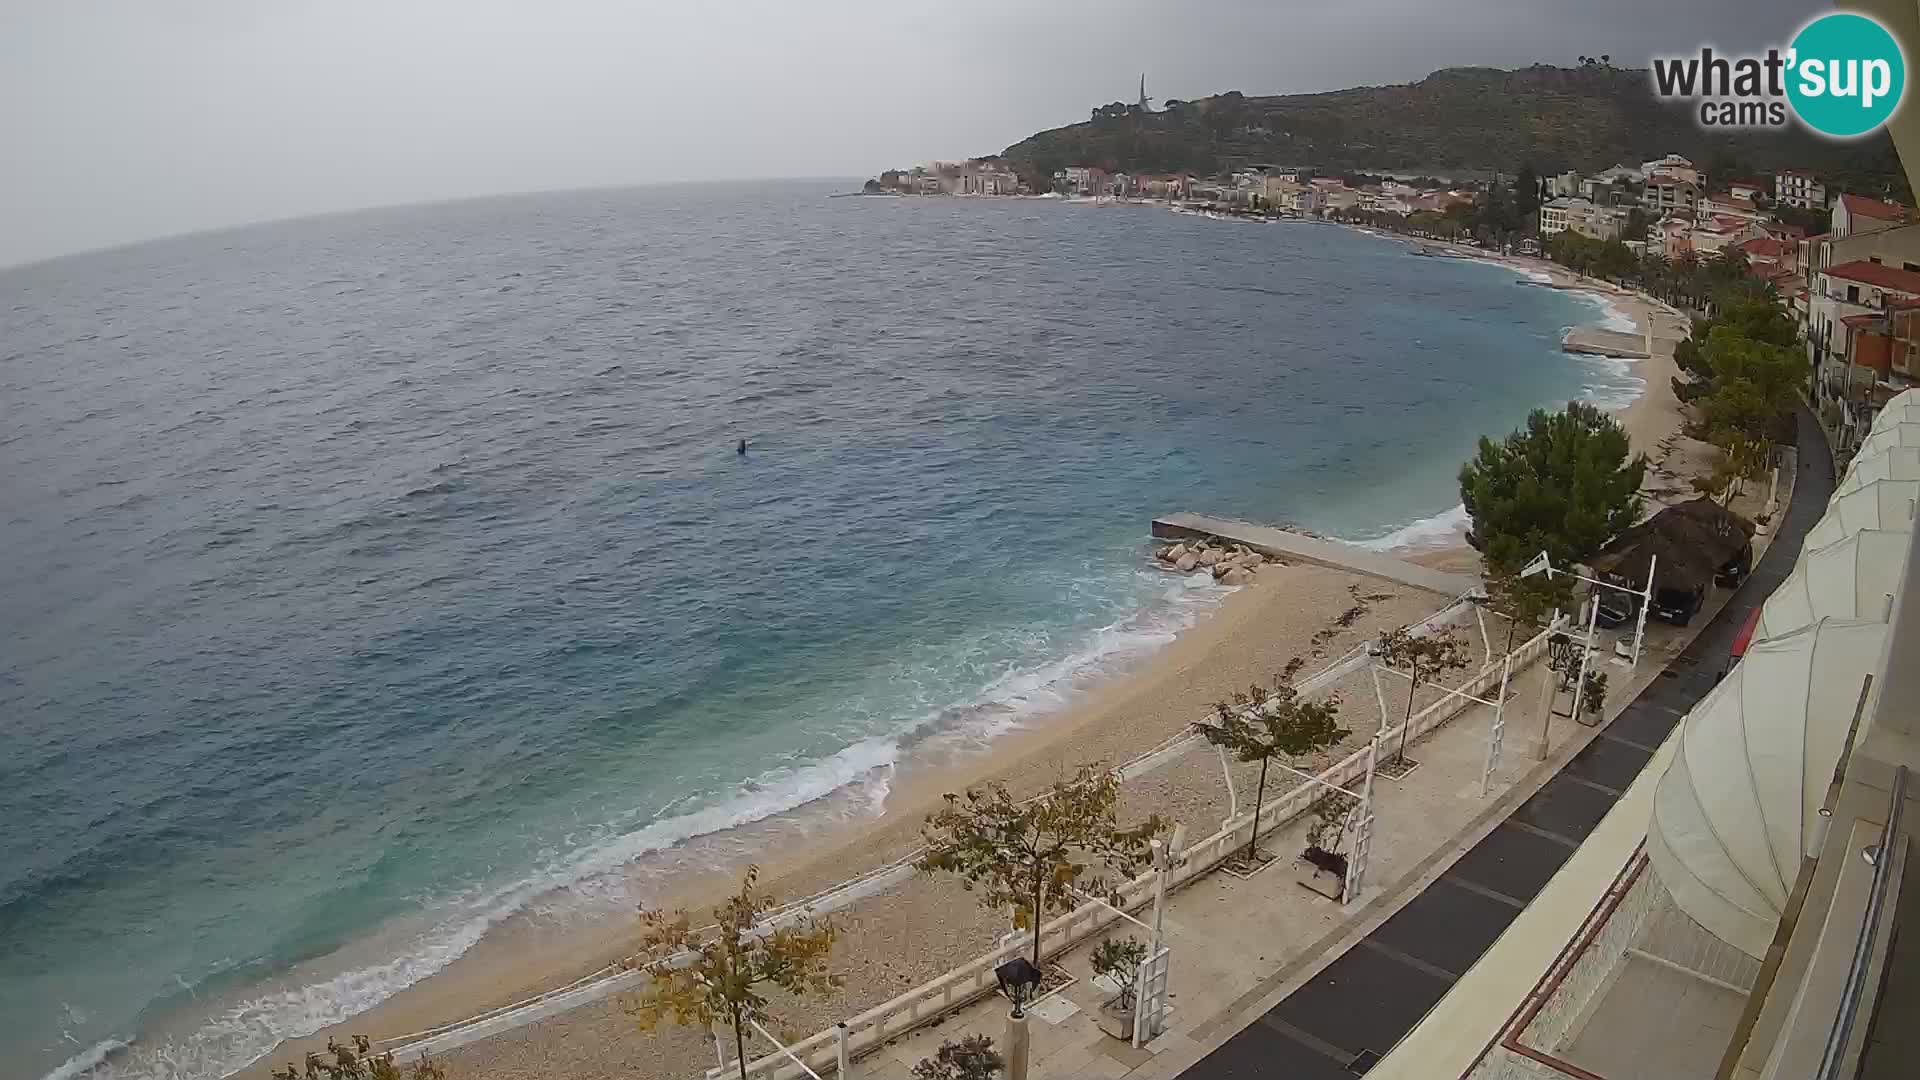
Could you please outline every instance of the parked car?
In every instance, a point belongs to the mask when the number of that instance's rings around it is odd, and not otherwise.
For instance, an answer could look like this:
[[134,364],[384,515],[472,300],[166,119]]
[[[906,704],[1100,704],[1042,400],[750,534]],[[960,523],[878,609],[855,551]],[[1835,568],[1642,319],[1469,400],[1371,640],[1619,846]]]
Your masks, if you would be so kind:
[[1677,626],[1686,626],[1704,603],[1708,587],[1703,584],[1694,589],[1670,588],[1656,588],[1649,610],[1649,616]]
[[1751,572],[1753,559],[1752,545],[1748,543],[1732,558],[1718,568],[1715,575],[1715,584],[1728,588],[1737,588]]

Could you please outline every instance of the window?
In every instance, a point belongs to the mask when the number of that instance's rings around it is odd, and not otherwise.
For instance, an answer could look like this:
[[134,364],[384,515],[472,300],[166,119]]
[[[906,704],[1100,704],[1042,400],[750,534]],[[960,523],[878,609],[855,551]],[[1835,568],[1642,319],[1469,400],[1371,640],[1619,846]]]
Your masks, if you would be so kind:
[[1853,303],[1859,303],[1859,287],[1856,285],[1848,285],[1846,293],[1848,302]]

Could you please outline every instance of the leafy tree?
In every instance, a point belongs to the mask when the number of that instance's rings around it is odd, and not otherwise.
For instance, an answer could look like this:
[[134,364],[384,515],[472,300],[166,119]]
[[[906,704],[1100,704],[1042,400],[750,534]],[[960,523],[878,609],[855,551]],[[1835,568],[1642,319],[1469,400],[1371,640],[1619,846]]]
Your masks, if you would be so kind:
[[1628,437],[1618,422],[1597,407],[1573,401],[1561,413],[1534,410],[1524,427],[1499,442],[1482,436],[1476,455],[1460,469],[1461,498],[1473,522],[1468,538],[1495,574],[1513,572],[1542,550],[1560,567],[1586,561],[1616,534],[1637,522],[1641,508],[1639,489],[1648,466],[1645,454],[1631,455]]
[[1508,618],[1509,628],[1505,652],[1511,653],[1518,628],[1522,625],[1536,626],[1542,618],[1555,610],[1571,608],[1571,579],[1554,580],[1543,574],[1523,578],[1516,572],[1490,573],[1486,581],[1487,604]]
[[[1120,782],[1114,773],[1082,765],[1072,778],[1055,782],[1043,797],[1017,803],[1002,784],[945,796],[945,808],[928,817],[922,831],[929,851],[915,865],[923,872],[950,872],[961,876],[966,889],[980,888],[982,905],[992,911],[1013,907],[1016,927],[1030,928],[1033,936],[1032,963],[1041,965],[1041,926],[1048,912],[1072,910],[1081,892],[1104,895],[1110,903],[1119,903],[1118,886],[1149,863],[1151,839],[1165,828],[1157,815],[1132,828],[1121,828],[1116,817]],[[1116,876],[1111,883],[1093,870],[1101,866]]]
[[403,1070],[396,1065],[392,1052],[372,1056],[370,1039],[356,1034],[348,1047],[329,1038],[325,1055],[311,1051],[305,1056],[304,1071],[297,1071],[291,1063],[283,1069],[269,1069],[269,1075],[275,1080],[445,1080],[446,1072],[423,1055]]
[[1256,859],[1260,807],[1271,761],[1277,756],[1296,758],[1333,746],[1351,732],[1338,726],[1338,697],[1313,702],[1300,696],[1290,682],[1303,663],[1296,657],[1268,690],[1256,685],[1214,705],[1212,720],[1195,722],[1191,729],[1212,744],[1233,753],[1241,763],[1260,763],[1253,827],[1246,855],[1250,862]]
[[1095,974],[1112,978],[1121,988],[1116,1002],[1121,1010],[1131,1009],[1135,1002],[1139,967],[1145,962],[1148,952],[1147,944],[1135,938],[1129,937],[1119,940],[1103,939],[1090,956],[1090,965]]
[[1521,222],[1531,221],[1537,213],[1540,202],[1540,183],[1531,163],[1523,163],[1514,182],[1513,203],[1517,216]]
[[1423,634],[1415,634],[1405,627],[1383,632],[1374,642],[1374,653],[1386,666],[1405,669],[1410,678],[1408,704],[1402,727],[1402,735],[1394,760],[1402,760],[1410,731],[1410,721],[1419,687],[1449,671],[1464,669],[1468,663],[1466,647],[1451,628],[1442,626]]
[[1345,829],[1347,817],[1360,803],[1357,797],[1343,790],[1328,791],[1312,803],[1308,810],[1314,820],[1308,826],[1306,837],[1309,845],[1331,854],[1337,854]]
[[924,1058],[911,1069],[911,1075],[918,1080],[995,1080],[1005,1068],[1005,1062],[995,1048],[991,1036],[976,1034],[956,1040],[944,1040],[932,1058]]
[[722,1022],[733,1031],[739,1077],[746,1080],[745,1030],[750,1023],[767,1023],[772,1019],[760,987],[773,986],[794,994],[824,994],[841,983],[826,967],[835,933],[830,923],[804,916],[786,920],[776,927],[762,928],[758,925],[777,905],[776,897],[757,891],[758,867],[748,866],[739,891],[712,910],[718,926],[710,935],[691,929],[688,913],[642,909],[642,953],[655,962],[685,950],[693,956],[685,968],[657,963],[648,969],[648,983],[629,1008],[645,1031],[665,1020],[708,1028]]

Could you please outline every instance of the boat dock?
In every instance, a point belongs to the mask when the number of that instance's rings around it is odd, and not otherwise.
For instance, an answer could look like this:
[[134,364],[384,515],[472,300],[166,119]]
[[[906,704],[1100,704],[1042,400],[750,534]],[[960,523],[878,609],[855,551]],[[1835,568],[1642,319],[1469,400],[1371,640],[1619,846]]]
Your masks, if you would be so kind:
[[1155,538],[1174,540],[1202,537],[1240,544],[1278,560],[1321,565],[1450,597],[1457,597],[1481,587],[1477,577],[1436,570],[1384,554],[1337,541],[1320,539],[1284,529],[1182,511],[1153,519],[1152,534]]

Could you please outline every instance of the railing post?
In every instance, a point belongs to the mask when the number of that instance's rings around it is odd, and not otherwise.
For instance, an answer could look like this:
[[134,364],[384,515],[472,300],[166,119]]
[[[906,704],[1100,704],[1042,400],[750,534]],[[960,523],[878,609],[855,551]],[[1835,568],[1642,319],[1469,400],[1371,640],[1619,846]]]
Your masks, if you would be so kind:
[[849,1030],[845,1021],[836,1023],[836,1067],[838,1075],[843,1080],[851,1080],[853,1075],[849,1045]]

